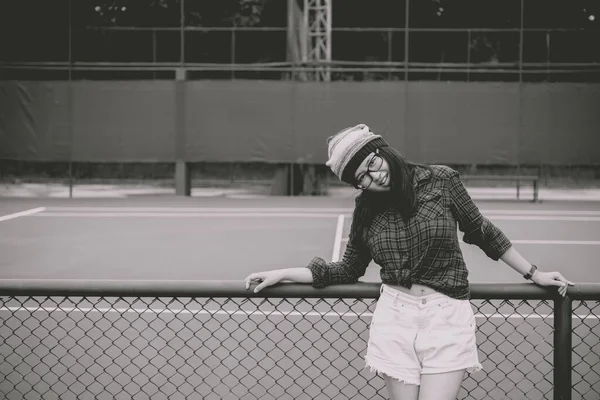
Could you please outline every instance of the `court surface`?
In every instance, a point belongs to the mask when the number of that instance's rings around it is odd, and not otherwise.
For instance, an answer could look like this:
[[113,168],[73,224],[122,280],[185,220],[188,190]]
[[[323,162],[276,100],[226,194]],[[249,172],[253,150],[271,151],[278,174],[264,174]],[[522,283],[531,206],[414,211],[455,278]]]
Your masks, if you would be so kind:
[[[221,280],[242,281],[250,272],[304,266],[315,256],[337,261],[344,252],[353,203],[353,198],[272,198],[250,199],[141,197],[125,199],[0,199],[0,279]],[[325,371],[311,362],[302,368],[313,380],[298,372],[298,382],[283,384],[291,372],[270,373],[268,367],[278,351],[284,361],[317,331],[324,337],[332,333],[344,335],[344,341],[319,342],[318,334],[303,351],[318,351],[325,357],[333,342],[336,348],[330,364],[345,360],[368,379],[373,374],[361,370],[363,349],[373,304],[366,301],[361,312],[341,317],[332,304],[329,310],[314,312],[314,304],[303,300],[286,314],[272,302],[250,304],[250,309],[242,313],[233,309],[223,313],[223,305],[196,305],[185,308],[199,312],[178,313],[175,305],[141,303],[120,313],[117,306],[63,305],[51,299],[42,304],[4,303],[0,313],[4,326],[0,331],[5,346],[0,345],[0,377],[8,378],[11,369],[26,368],[16,361],[8,362],[9,337],[28,316],[35,315],[40,327],[48,321],[54,325],[42,327],[51,332],[64,320],[74,327],[96,313],[103,315],[95,339],[127,337],[133,344],[132,327],[143,316],[158,342],[167,340],[160,335],[173,325],[164,315],[170,315],[183,325],[181,350],[207,345],[188,341],[203,329],[216,343],[204,358],[199,348],[193,359],[208,370],[207,391],[201,398],[276,398],[289,398],[297,390],[303,398],[383,398],[385,390],[362,385],[316,383],[320,378],[334,382],[343,366]],[[525,305],[497,302],[496,306],[473,301],[478,321],[478,337],[487,373],[467,381],[463,398],[510,398],[510,393],[528,392],[528,399],[547,398],[552,386],[542,375],[552,368],[552,309],[536,301]],[[480,201],[479,210],[507,234],[521,254],[545,271],[560,271],[572,282],[600,282],[600,202],[547,202],[541,203]],[[600,398],[600,379],[593,375],[600,352],[599,308],[596,304],[592,310],[583,307],[572,323],[585,334],[586,354],[577,356],[586,360],[576,373],[590,383],[572,398]],[[501,262],[490,260],[477,247],[461,244],[473,283],[524,282],[522,277]],[[259,350],[269,357],[256,356],[258,366],[246,366],[254,374],[236,378],[233,383],[222,383],[232,372],[221,376],[213,370],[224,367],[224,358],[245,359],[239,352]],[[249,349],[243,343],[248,331],[263,332],[264,349]],[[97,342],[79,346],[71,356],[109,352]],[[36,353],[40,347],[32,343],[20,356],[41,360],[45,355]],[[379,268],[372,263],[362,281],[379,282]],[[81,330],[62,329],[79,344],[86,334]],[[177,369],[177,362],[161,355],[157,371],[168,366]],[[4,383],[0,388],[7,398],[19,398],[19,394]],[[45,375],[44,381],[60,385],[60,378]],[[536,351],[519,350],[533,339]],[[144,384],[139,382],[137,392],[147,397]],[[30,390],[25,398],[36,398],[38,391]],[[278,334],[288,339],[285,343],[274,339]],[[343,332],[331,327],[341,321]],[[246,386],[253,387],[251,395],[242,391]],[[281,328],[283,323],[295,327],[289,331]],[[226,340],[237,343],[227,351]],[[219,326],[229,323],[234,327],[219,330]],[[266,380],[280,383],[252,385]],[[150,346],[157,355],[161,347]],[[156,356],[145,355],[146,359],[157,360]],[[253,328],[234,329],[245,324]],[[53,398],[50,390],[43,398]],[[328,389],[314,392],[314,387]],[[186,375],[180,371],[172,376]],[[158,312],[146,312],[156,307]]]

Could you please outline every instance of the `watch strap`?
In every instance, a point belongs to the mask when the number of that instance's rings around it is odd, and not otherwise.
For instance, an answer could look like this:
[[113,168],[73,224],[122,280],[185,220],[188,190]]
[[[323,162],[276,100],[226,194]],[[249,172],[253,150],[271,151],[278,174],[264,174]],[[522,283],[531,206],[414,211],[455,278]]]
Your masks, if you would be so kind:
[[532,264],[531,268],[524,276],[524,278],[528,280],[532,278],[533,275],[537,269],[537,266]]

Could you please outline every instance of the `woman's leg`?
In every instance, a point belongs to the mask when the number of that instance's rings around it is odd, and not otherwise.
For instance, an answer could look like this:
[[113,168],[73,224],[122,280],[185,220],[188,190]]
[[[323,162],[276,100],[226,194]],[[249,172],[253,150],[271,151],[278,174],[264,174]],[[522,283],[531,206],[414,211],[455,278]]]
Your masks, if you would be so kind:
[[421,386],[419,400],[456,400],[467,371],[474,372],[480,369],[476,339],[476,322],[472,307],[468,300],[446,299],[442,298],[431,301],[427,300],[427,305],[434,305],[427,311],[428,321],[426,329],[421,336],[417,336],[416,347],[422,358]]
[[385,381],[388,394],[391,400],[417,400],[421,367],[414,346],[415,339],[418,331],[417,310],[413,305],[399,298],[394,290],[382,285],[381,294],[371,321],[368,345],[365,361],[370,370],[379,373]]
[[418,385],[403,383],[396,379],[390,377],[386,375],[383,375],[385,381],[386,387],[390,400],[418,400],[419,392],[419,387]]
[[421,385],[419,393],[418,400],[456,400],[462,384],[465,374],[465,370],[460,370],[451,372],[432,374],[421,374]]

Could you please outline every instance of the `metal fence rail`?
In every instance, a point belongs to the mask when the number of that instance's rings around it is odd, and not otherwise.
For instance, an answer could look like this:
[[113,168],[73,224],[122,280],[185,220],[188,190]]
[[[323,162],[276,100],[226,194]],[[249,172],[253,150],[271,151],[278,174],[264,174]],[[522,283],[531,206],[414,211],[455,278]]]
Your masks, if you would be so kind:
[[[367,341],[370,318],[379,294],[379,283],[334,286],[318,290],[306,285],[286,283],[257,294],[245,290],[242,282],[0,280],[0,393],[4,399],[122,399],[386,399],[383,380],[365,369],[363,359]],[[485,371],[470,375],[464,382],[459,399],[600,399],[600,284],[579,284],[570,289],[567,299],[557,296],[555,291],[529,284],[472,284],[472,301],[477,317],[480,354]]]
[[[294,52],[287,27],[205,27],[189,26],[167,27],[115,26],[89,26],[70,31],[61,37],[47,43],[39,41],[23,48],[16,46],[9,47],[0,58],[0,73],[8,80],[174,80],[181,73],[189,80],[217,79],[222,80],[245,79],[311,81],[316,71],[327,71],[330,81],[431,80],[435,81],[570,82],[596,83],[600,81],[600,52],[575,50],[578,48],[597,48],[599,31],[596,27],[566,28],[414,28],[409,23],[403,28],[379,28],[333,27],[331,31],[333,44],[331,60],[327,63],[291,56]],[[26,36],[27,32],[9,30],[14,36]]]
[[485,64],[447,63],[350,62],[336,61],[329,63],[297,63],[281,62],[254,64],[186,63],[185,68],[174,62],[114,62],[110,63],[94,62],[0,62],[0,70],[8,80],[131,80],[174,80],[178,75],[185,76],[185,80],[201,80],[205,79],[226,80],[283,80],[310,81],[309,75],[319,69],[325,69],[331,73],[331,81],[380,81],[384,80],[399,81],[417,81],[421,80],[469,82],[492,81],[517,82],[586,82],[591,83],[600,82],[600,64],[571,63],[553,64],[525,63],[519,66],[515,63]]

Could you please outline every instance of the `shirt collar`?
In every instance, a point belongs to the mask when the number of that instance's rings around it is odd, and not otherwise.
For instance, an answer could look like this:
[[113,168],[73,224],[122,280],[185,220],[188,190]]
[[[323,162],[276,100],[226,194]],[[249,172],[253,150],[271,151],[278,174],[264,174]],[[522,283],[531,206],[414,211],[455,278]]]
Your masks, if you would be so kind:
[[413,186],[416,187],[421,183],[427,180],[431,177],[431,173],[428,169],[416,166],[414,172],[415,170],[413,177]]

